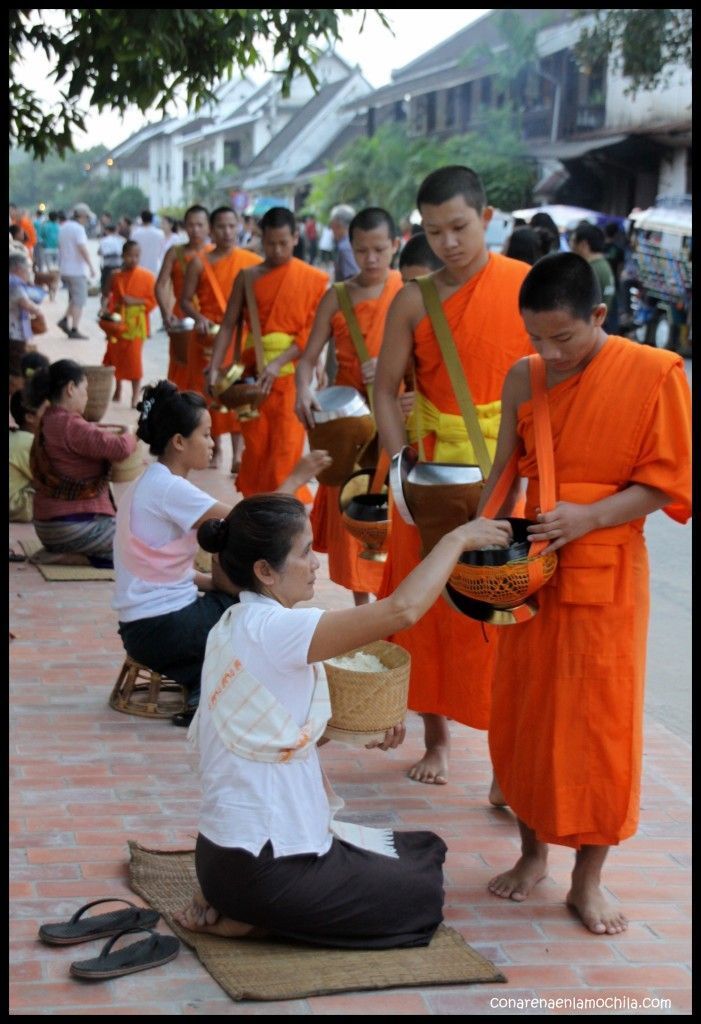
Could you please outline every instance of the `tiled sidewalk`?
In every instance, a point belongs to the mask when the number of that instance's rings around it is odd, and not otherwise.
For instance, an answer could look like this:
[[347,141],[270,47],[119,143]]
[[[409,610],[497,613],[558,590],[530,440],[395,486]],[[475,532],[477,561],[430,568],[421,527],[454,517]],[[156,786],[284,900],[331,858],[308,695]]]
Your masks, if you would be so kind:
[[[451,781],[446,787],[425,787],[407,780],[406,770],[421,750],[420,721],[412,715],[405,746],[388,754],[328,744],[321,753],[330,776],[351,810],[364,820],[405,828],[428,827],[445,837],[449,847],[446,869],[446,920],[506,973],[508,984],[345,994],[280,1003],[232,1003],[185,946],[176,960],[159,969],[101,983],[82,983],[68,978],[69,962],[90,953],[94,945],[49,949],[35,938],[40,922],[67,918],[79,905],[103,896],[132,897],[127,882],[127,839],[169,848],[191,846],[196,828],[198,788],[183,730],[113,712],[106,702],[123,658],[107,582],[46,583],[33,566],[10,565],[10,658],[11,770],[10,1011],[13,1015],[442,1014],[577,1014],[571,1007],[507,1006],[505,1000],[585,998],[603,1001],[601,1007],[578,1012],[690,1014],[690,747],[660,725],[647,720],[642,820],[637,836],[612,853],[604,877],[613,898],[623,902],[632,923],[626,935],[604,938],[588,934],[563,906],[571,854],[554,849],[549,876],[524,905],[498,899],[486,891],[488,878],[514,861],[518,846],[511,812],[491,809],[485,800],[490,774],[485,734],[455,726]],[[230,500],[232,486],[225,475],[207,470],[195,481]],[[319,602],[328,608],[347,603],[346,593],[328,582],[319,588]],[[78,359],[97,362],[100,342],[82,342]],[[52,355],[67,354],[59,339],[48,338],[42,348]],[[34,535],[31,526],[14,525],[10,530],[11,541]],[[111,422],[134,418],[125,407],[107,414]],[[643,1007],[643,999],[668,1000],[670,1005]],[[153,343],[152,359],[164,352],[163,340]]]

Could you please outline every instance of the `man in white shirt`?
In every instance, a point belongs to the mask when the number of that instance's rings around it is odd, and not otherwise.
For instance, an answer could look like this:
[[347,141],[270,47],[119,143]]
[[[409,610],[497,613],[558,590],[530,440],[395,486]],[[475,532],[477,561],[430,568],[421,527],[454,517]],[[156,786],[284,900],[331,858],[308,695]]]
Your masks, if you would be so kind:
[[87,299],[88,278],[95,275],[88,247],[88,241],[85,226],[90,220],[91,212],[86,203],[77,203],[72,218],[60,225],[58,246],[59,256],[59,269],[62,280],[68,289],[68,304],[65,316],[57,323],[69,338],[86,340],[87,336],[79,332],[78,327],[80,318]]
[[131,240],[139,244],[141,252],[140,265],[157,276],[159,272],[165,246],[165,237],[163,231],[153,224],[153,215],[149,209],[141,212],[141,225],[132,229]]

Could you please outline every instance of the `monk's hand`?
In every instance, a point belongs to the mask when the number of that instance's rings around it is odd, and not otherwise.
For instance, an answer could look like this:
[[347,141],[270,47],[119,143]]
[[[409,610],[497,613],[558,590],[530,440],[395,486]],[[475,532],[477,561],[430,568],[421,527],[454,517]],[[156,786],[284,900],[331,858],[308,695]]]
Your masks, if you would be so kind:
[[475,550],[494,546],[504,548],[510,544],[513,536],[511,525],[507,520],[494,520],[480,517],[458,527],[454,532],[460,537],[463,551]]
[[365,745],[367,749],[377,748],[385,751],[389,749],[393,749],[399,746],[404,740],[406,732],[406,728],[404,722],[400,722],[386,731],[383,741],[374,741]]
[[557,502],[554,509],[546,513],[539,512],[536,517],[535,524],[528,528],[528,537],[530,541],[548,541],[548,546],[544,549],[543,554],[557,550],[566,544],[594,530],[597,526],[591,505],[566,502]]
[[377,358],[372,358],[361,364],[361,369],[362,379],[365,384],[370,384],[374,381],[377,362]]
[[304,387],[298,389],[297,397],[295,405],[295,412],[298,418],[306,429],[312,429],[315,424],[313,410],[319,410],[320,407],[310,387]]
[[202,334],[207,334],[209,329],[210,321],[206,318],[200,315],[195,318],[195,332]]
[[272,360],[265,368],[259,378],[259,382],[260,389],[264,395],[269,394],[281,370],[281,366],[277,360]]
[[406,418],[410,415],[413,410],[415,402],[415,392],[403,392],[397,399],[402,416]]

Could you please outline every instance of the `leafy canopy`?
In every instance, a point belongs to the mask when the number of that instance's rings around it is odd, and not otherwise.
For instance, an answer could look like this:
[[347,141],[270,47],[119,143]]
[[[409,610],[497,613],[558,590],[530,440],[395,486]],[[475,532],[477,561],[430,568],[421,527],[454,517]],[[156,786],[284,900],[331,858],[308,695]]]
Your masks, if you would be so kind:
[[482,177],[489,204],[507,211],[528,204],[535,179],[535,163],[529,158],[513,126],[513,118],[509,111],[491,111],[489,120],[479,132],[455,136],[444,141],[428,138],[410,138],[402,125],[383,125],[373,137],[356,139],[340,154],[335,165],[318,178],[306,203],[324,221],[335,203],[349,203],[358,209],[370,205],[380,205],[397,218],[408,216],[415,207],[418,186],[426,175],[440,166],[466,163]]
[[[155,107],[164,113],[179,98],[184,98],[191,110],[215,99],[213,89],[222,79],[265,63],[258,50],[261,39],[272,45],[273,58],[284,57],[284,70],[280,71],[283,93],[287,94],[294,75],[304,74],[317,87],[314,63],[323,48],[341,39],[341,20],[355,9],[155,9],[100,9],[62,9],[65,23],[57,27],[42,16],[56,12],[37,9],[10,9],[9,14],[9,66],[10,145],[24,148],[41,160],[54,149],[61,154],[73,148],[73,131],[84,130],[86,111],[77,104],[84,102],[100,111],[110,109],[122,112],[132,105],[144,112]],[[58,86],[55,104],[47,104],[20,80],[20,72],[35,50],[42,50],[53,66],[49,79]],[[388,24],[382,12],[373,9],[384,25]]]
[[624,92],[631,97],[643,90],[652,90],[667,84],[674,70],[681,64],[691,69],[692,33],[692,9],[583,9],[578,12],[580,16],[594,15],[593,27],[583,29],[574,51],[581,66],[587,67],[609,58],[613,70],[620,72],[631,79]]

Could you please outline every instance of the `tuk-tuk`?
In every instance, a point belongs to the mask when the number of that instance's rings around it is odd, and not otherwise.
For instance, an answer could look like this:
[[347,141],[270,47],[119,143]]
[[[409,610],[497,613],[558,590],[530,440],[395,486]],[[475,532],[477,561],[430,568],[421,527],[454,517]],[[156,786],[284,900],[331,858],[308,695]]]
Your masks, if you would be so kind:
[[636,338],[647,344],[680,352],[687,357],[691,355],[691,305],[692,203],[690,195],[678,196],[658,196],[653,207],[631,213],[629,219],[631,223],[630,236],[631,256],[635,271],[635,279],[631,299]]

